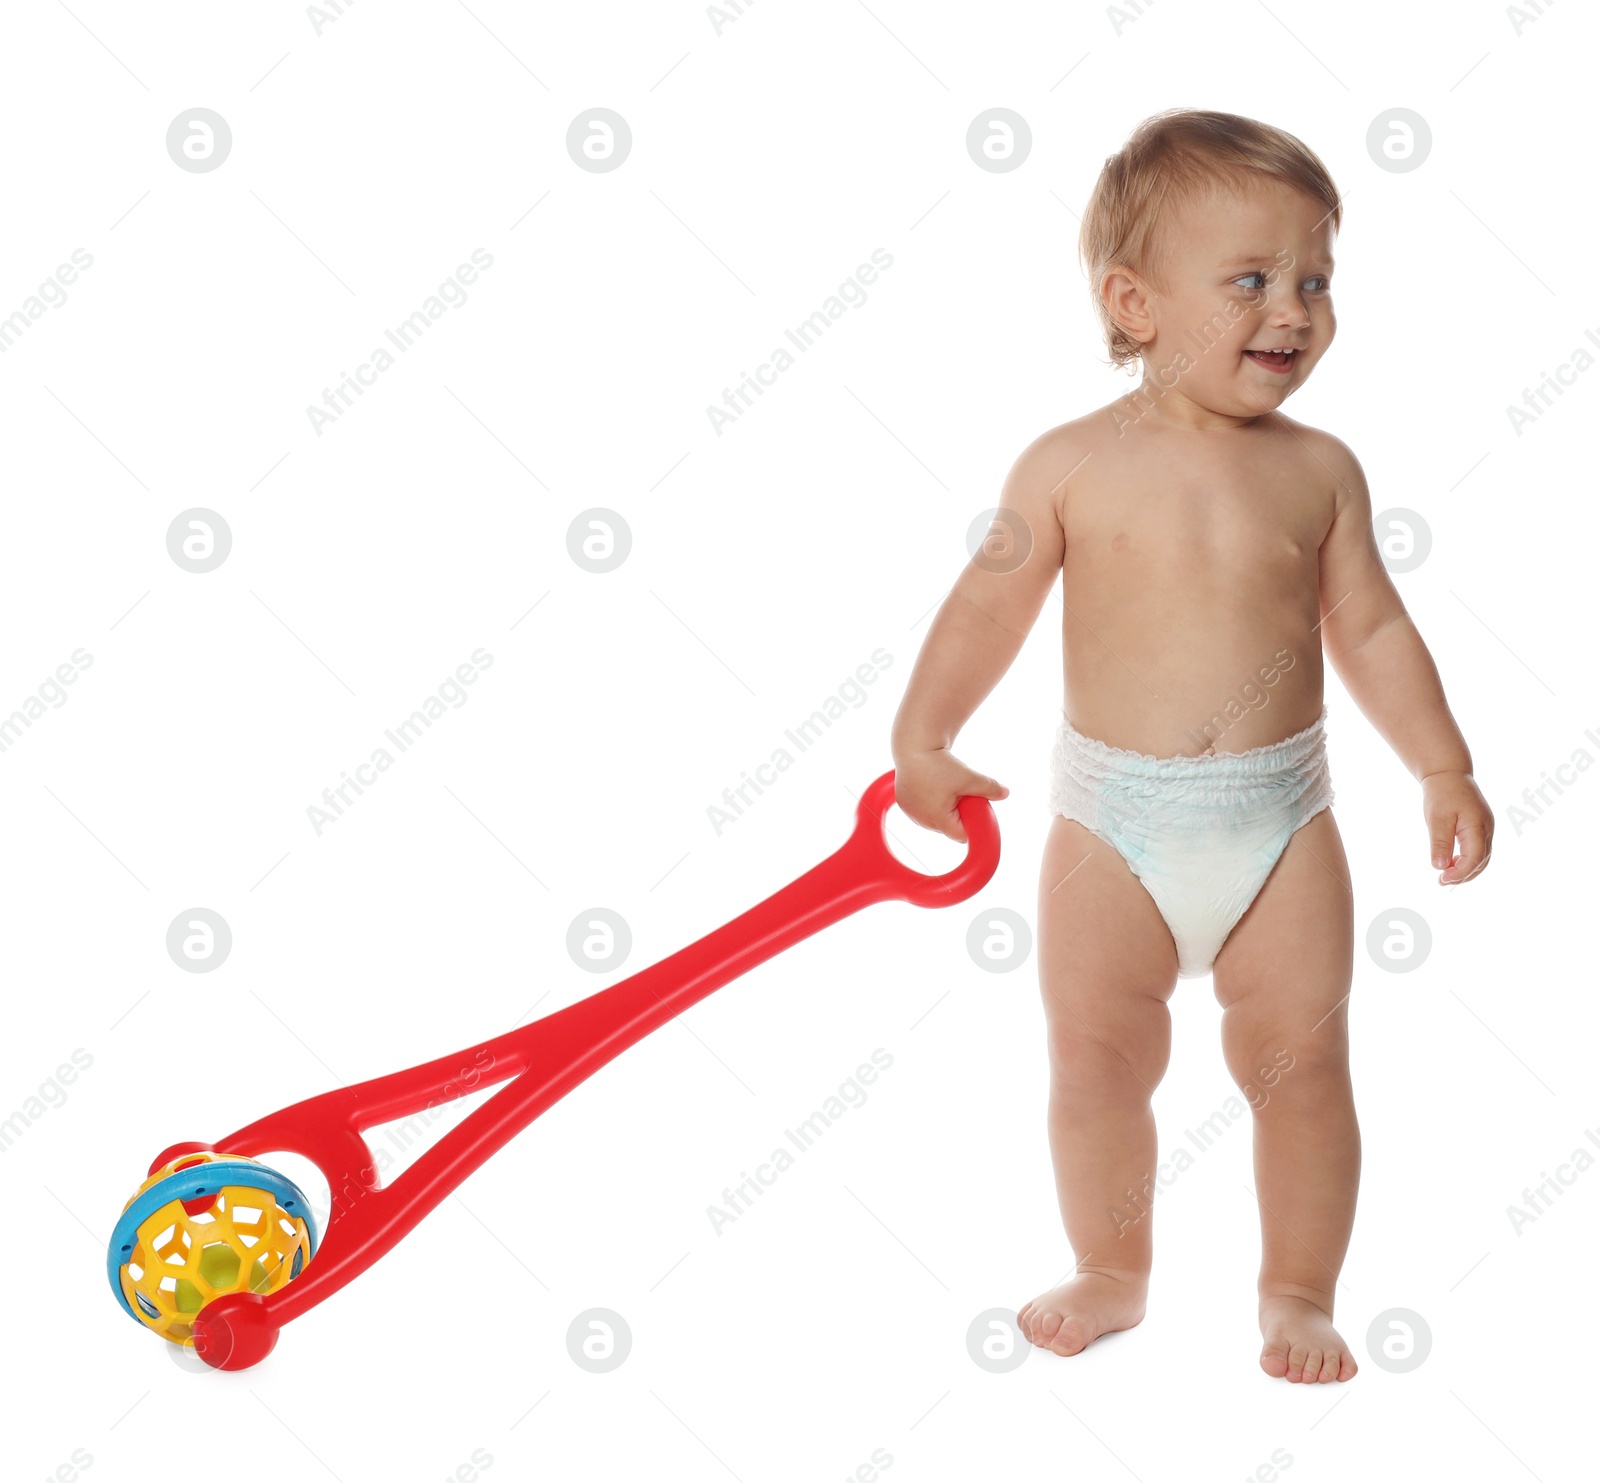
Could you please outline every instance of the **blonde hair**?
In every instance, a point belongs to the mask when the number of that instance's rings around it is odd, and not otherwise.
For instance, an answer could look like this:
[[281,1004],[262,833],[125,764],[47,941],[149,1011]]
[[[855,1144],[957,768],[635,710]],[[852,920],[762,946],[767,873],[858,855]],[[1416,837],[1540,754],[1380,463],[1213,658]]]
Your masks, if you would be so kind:
[[1101,292],[1106,272],[1115,265],[1127,266],[1151,282],[1159,282],[1162,243],[1159,228],[1175,208],[1219,186],[1238,188],[1264,176],[1298,188],[1325,205],[1337,233],[1342,215],[1339,193],[1322,161],[1298,138],[1273,126],[1230,113],[1173,108],[1149,117],[1137,126],[1119,152],[1107,158],[1091,194],[1080,228],[1079,255],[1089,278],[1095,310],[1101,322],[1113,366],[1138,362],[1142,347],[1111,316]]

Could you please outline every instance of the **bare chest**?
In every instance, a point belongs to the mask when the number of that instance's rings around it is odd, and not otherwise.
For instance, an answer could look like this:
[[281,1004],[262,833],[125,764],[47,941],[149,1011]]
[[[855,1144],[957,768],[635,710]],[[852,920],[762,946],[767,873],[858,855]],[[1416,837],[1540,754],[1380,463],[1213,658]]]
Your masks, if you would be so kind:
[[1244,468],[1235,463],[1186,465],[1177,460],[1126,458],[1072,488],[1063,509],[1068,574],[1204,586],[1298,582],[1315,569],[1317,555],[1333,517],[1334,503],[1329,484],[1296,467],[1266,460]]

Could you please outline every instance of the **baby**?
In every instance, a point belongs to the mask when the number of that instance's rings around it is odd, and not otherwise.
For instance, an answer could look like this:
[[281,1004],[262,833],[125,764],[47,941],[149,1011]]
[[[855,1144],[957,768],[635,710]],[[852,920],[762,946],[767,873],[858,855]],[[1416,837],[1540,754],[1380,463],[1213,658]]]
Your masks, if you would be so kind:
[[1157,1141],[1150,1098],[1168,1063],[1175,980],[1209,973],[1222,1008],[1225,1062],[1253,1108],[1255,1181],[1262,1235],[1259,1301],[1263,1370],[1296,1383],[1351,1379],[1358,1364],[1332,1322],[1336,1284],[1352,1229],[1361,1151],[1347,1058],[1347,1002],[1352,984],[1353,902],[1324,743],[1323,659],[1417,780],[1439,883],[1471,880],[1488,862],[1494,822],[1430,656],[1379,558],[1363,470],[1346,444],[1279,411],[1326,353],[1336,330],[1330,283],[1341,198],[1321,161],[1298,139],[1260,122],[1218,112],[1175,110],[1147,119],[1102,170],[1082,222],[1080,247],[1114,364],[1143,366],[1140,389],[1037,437],[1010,468],[990,535],[938,610],[892,728],[897,804],[915,822],[963,841],[959,797],[1006,798],[1008,789],[953,755],[954,737],[1014,660],[1059,573],[1063,600],[1064,707],[1052,754],[1051,817],[1038,894],[1039,964],[1051,1076],[1048,1133],[1074,1275],[1021,1308],[1017,1323],[1032,1344],[1066,1356],[1143,1318],[1150,1269]]

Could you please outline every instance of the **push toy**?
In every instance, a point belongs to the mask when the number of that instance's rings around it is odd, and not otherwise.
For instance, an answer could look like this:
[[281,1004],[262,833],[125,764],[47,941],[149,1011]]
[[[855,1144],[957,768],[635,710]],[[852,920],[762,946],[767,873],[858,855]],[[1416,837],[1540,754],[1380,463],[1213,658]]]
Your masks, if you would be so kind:
[[[999,828],[989,801],[966,795],[957,802],[969,849],[959,866],[934,877],[905,866],[886,846],[882,821],[895,796],[892,769],[873,781],[857,803],[855,829],[842,847],[793,882],[708,935],[622,981],[512,1032],[426,1064],[310,1098],[253,1122],[216,1143],[179,1143],[161,1152],[115,1226],[108,1248],[108,1275],[117,1300],[128,1314],[172,1343],[191,1345],[209,1366],[227,1371],[249,1368],[272,1352],[281,1326],[311,1309],[379,1259],[481,1164],[554,1103],[635,1042],[726,983],[806,937],[877,901],[896,899],[931,908],[964,901],[990,881],[999,860]],[[509,1081],[385,1186],[377,1183],[376,1160],[362,1130],[421,1111],[477,1087]],[[328,1181],[332,1213],[320,1244],[312,1208],[303,1191],[255,1157],[274,1150],[287,1150],[314,1162]]]

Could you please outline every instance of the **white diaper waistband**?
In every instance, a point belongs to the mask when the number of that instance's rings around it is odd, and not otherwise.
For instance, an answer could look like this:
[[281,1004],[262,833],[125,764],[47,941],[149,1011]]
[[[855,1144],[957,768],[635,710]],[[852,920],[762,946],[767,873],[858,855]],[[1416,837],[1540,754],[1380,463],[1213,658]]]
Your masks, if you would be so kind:
[[1228,817],[1260,812],[1307,815],[1332,800],[1325,736],[1326,705],[1310,727],[1282,740],[1236,753],[1210,753],[1162,758],[1110,745],[1076,731],[1063,714],[1052,750],[1050,798],[1052,811],[1077,820],[1096,831],[1113,820],[1139,816],[1173,829],[1214,829]]

